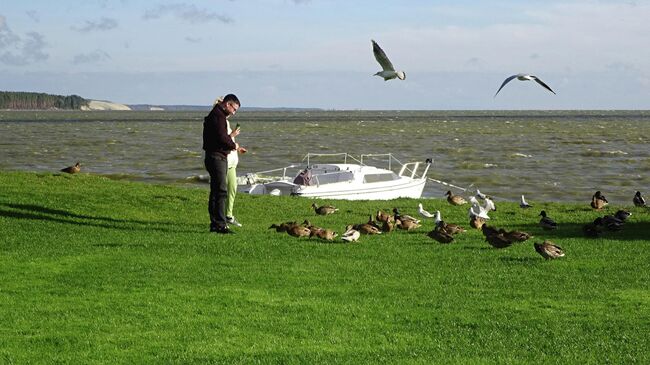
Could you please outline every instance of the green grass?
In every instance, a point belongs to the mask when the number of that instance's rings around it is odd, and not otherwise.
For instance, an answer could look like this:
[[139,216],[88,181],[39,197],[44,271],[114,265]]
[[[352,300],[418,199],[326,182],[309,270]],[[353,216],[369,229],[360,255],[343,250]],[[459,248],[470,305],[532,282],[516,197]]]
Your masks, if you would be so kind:
[[[441,245],[425,236],[432,223],[414,232],[394,232],[385,236],[362,237],[358,244],[327,243],[312,239],[299,239],[267,229],[271,223],[308,218],[315,224],[341,231],[346,224],[363,222],[378,209],[400,208],[403,213],[415,215],[418,201],[406,199],[384,202],[333,202],[341,211],[329,217],[315,216],[307,199],[238,195],[235,215],[245,226],[226,236],[208,233],[207,190],[124,182],[86,175],[61,175],[0,172],[0,364],[38,363],[410,363],[414,364],[487,363],[605,363],[646,364],[650,362],[650,210],[627,206],[633,213],[623,231],[597,239],[582,238],[581,226],[606,212],[594,212],[585,204],[536,203],[533,209],[523,210],[513,203],[497,202],[498,211],[491,214],[496,227],[524,229],[537,237],[503,250],[492,249],[475,229],[460,235],[452,245]],[[452,207],[443,200],[421,200],[428,211],[440,210],[447,222],[467,225],[466,207]],[[534,251],[532,242],[548,238],[565,248],[566,257],[546,262]],[[561,225],[558,231],[547,233],[537,227],[539,210],[544,209]]]

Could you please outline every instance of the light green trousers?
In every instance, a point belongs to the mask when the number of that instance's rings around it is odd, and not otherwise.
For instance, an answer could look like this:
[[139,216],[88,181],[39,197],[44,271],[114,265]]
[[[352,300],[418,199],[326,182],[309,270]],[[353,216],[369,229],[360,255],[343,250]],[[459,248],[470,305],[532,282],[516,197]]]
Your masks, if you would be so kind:
[[227,188],[226,211],[226,217],[233,217],[233,213],[234,203],[237,191],[237,186],[236,167],[229,167],[227,174]]

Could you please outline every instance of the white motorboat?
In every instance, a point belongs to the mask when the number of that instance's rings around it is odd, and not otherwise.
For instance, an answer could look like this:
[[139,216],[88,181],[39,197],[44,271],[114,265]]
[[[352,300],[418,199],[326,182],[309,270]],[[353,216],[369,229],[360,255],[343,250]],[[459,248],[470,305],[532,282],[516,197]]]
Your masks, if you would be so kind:
[[[428,159],[422,173],[418,175],[421,162],[401,163],[390,154],[382,154],[362,155],[357,159],[346,153],[334,154],[309,154],[305,156],[307,163],[294,177],[287,176],[287,171],[298,166],[293,165],[278,169],[246,175],[244,192],[259,195],[267,194],[272,195],[288,195],[318,198],[354,200],[385,200],[403,197],[412,198],[420,198],[427,180],[426,174],[433,161]],[[364,164],[363,160],[369,157],[386,157],[388,161],[388,168],[380,168]],[[343,163],[325,163],[311,164],[311,159],[315,157],[323,158],[337,156]],[[275,178],[264,178],[262,174],[281,170],[284,176]],[[395,173],[392,169],[392,162],[397,162],[400,166],[399,172]]]

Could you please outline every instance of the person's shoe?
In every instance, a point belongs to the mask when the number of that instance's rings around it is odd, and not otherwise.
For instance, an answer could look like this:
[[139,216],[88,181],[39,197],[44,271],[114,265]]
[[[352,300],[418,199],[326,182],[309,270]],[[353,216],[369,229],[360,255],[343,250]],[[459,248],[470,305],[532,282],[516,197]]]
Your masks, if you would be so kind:
[[221,234],[234,234],[235,232],[231,230],[227,227],[222,227],[224,228],[219,228],[213,231],[214,232]]
[[227,223],[238,227],[242,227],[242,224],[236,220],[237,219],[233,216],[234,217],[226,217],[226,221]]

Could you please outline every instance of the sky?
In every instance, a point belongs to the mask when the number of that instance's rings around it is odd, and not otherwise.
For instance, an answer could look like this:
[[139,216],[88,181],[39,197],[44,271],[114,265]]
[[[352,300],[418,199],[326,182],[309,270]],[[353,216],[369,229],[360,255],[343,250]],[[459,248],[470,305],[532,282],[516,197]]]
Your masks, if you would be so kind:
[[[4,1],[0,9],[0,90],[45,92],[129,104],[167,104],[210,105],[219,94],[236,93],[244,107],[297,107],[335,109],[439,110],[512,109],[650,109],[650,1],[547,0],[445,1],[234,0],[188,1],[85,0],[81,1],[24,0]],[[372,75],[381,69],[372,53],[371,38],[378,42],[398,70],[406,71],[406,80],[385,80]],[[505,78],[521,72],[538,76],[558,94],[554,95],[534,82],[513,80],[494,98],[494,94]]]

